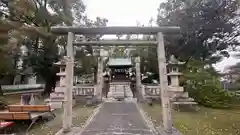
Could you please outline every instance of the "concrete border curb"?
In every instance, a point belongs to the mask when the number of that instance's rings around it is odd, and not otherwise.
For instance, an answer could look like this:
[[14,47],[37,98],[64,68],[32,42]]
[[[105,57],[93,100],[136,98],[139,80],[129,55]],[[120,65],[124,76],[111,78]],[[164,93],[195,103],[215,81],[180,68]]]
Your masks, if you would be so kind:
[[161,125],[157,127],[153,124],[152,120],[148,117],[147,113],[144,111],[143,110],[139,105],[140,104],[136,103],[137,107],[139,110],[142,116],[146,123],[149,127],[150,129],[154,129],[153,130],[156,134],[157,135],[183,135],[182,133],[177,130],[177,129],[173,127],[173,131],[174,132],[170,133],[165,132],[165,131]]
[[89,125],[91,121],[92,121],[94,117],[99,111],[103,104],[102,102],[100,105],[99,103],[99,106],[94,109],[92,113],[88,118],[84,125],[81,127],[72,127],[72,130],[68,133],[64,133],[66,134],[62,133],[62,129],[61,129],[54,135],[79,135],[80,134],[81,135],[84,130],[87,126],[88,125]]
[[137,107],[137,108],[139,111],[143,119],[146,124],[150,129],[152,132],[153,130],[153,135],[159,135],[159,133],[155,127],[153,123],[149,118],[147,115],[142,109],[139,105],[138,103],[135,103]]
[[105,102],[104,102],[102,103],[98,106],[98,107],[94,109],[93,113],[89,116],[88,120],[87,120],[82,128],[82,130],[77,134],[82,135],[83,132],[86,128],[92,121],[98,113],[102,107]]
[[75,135],[81,131],[82,129],[79,127],[72,127],[71,131],[67,133],[63,133],[63,129],[61,129],[54,135]]

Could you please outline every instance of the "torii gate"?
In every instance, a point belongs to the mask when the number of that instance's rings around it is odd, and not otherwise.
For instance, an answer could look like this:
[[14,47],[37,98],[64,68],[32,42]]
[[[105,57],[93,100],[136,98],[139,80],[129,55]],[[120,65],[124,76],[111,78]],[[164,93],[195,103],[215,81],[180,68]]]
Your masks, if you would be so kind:
[[[66,79],[66,105],[64,106],[63,127],[63,131],[70,131],[72,124],[72,100],[73,78],[73,61],[74,63],[73,47],[74,45],[79,46],[89,45],[96,46],[127,46],[125,45],[132,46],[138,46],[157,45],[158,62],[159,72],[159,76],[161,92],[161,97],[163,116],[163,125],[166,132],[172,132],[172,120],[169,95],[167,90],[168,86],[166,66],[165,50],[164,43],[163,34],[176,34],[180,33],[180,27],[102,27],[90,28],[68,27],[51,27],[51,33],[59,35],[68,35],[67,48],[67,55],[69,59],[67,62],[66,70],[67,74]],[[83,35],[94,35],[101,34],[99,35],[116,34],[140,34],[157,35],[157,41],[132,40],[106,40],[94,41],[74,42],[74,34]],[[139,88],[140,82],[140,70],[136,76],[137,81],[137,88]],[[101,81],[97,82],[101,84]]]

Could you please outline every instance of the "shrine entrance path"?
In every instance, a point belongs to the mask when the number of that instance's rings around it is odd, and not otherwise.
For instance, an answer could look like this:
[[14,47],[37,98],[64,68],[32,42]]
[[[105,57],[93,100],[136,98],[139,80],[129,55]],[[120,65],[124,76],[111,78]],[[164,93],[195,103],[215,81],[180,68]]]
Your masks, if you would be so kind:
[[127,102],[121,101],[123,102],[107,102],[103,103],[103,105],[100,109],[98,113],[94,116],[92,120],[86,127],[80,135],[157,135],[154,131],[150,129],[146,123],[139,110],[137,107],[136,103],[132,102]]

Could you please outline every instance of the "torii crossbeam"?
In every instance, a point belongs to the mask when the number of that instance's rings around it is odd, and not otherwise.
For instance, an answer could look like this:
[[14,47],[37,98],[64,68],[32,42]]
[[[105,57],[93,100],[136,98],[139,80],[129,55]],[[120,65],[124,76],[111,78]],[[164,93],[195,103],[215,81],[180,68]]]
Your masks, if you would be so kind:
[[98,41],[85,41],[72,43],[77,46],[85,46],[89,45],[94,46],[134,46],[132,45],[137,46],[142,46],[157,45],[158,43],[157,41],[153,41],[141,40],[102,40]]
[[176,34],[180,32],[180,27],[169,27],[171,26],[165,27],[122,27],[115,26],[111,27],[94,27],[90,28],[74,27],[53,27],[51,28],[51,32],[55,34],[64,35],[68,34],[68,32],[71,32],[75,34],[84,35],[94,35],[101,34],[99,35],[117,34],[147,34],[151,35],[152,34],[156,34],[159,32],[161,32],[165,34]]

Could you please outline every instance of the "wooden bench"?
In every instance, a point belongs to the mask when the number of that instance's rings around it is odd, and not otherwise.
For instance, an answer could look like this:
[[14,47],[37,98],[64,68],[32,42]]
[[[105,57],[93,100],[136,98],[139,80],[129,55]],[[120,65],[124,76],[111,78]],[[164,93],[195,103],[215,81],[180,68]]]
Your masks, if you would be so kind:
[[51,112],[53,111],[49,105],[8,105],[8,108],[9,112]]
[[11,120],[31,120],[32,119],[30,113],[28,112],[0,112],[0,120],[8,120],[6,121]]
[[[9,121],[25,121],[30,120],[31,122],[31,123],[27,129],[26,132],[28,132],[30,128],[31,128],[33,124],[35,124],[38,119],[39,119],[48,112],[41,112],[35,113],[37,112],[33,113],[35,112],[0,112],[0,120]],[[54,116],[55,118],[55,115]]]
[[27,130],[25,131],[28,132],[28,131],[31,127],[36,121],[39,117],[32,117],[30,113],[28,112],[0,112],[0,120],[11,121],[15,121],[24,120],[22,121],[30,120],[32,121]]
[[53,117],[56,117],[54,113],[52,111],[54,110],[49,107],[51,106],[45,105],[9,105],[8,107],[8,111],[10,112],[0,112],[0,120],[4,120],[9,121],[9,120],[13,121],[20,120],[31,120],[31,123],[27,130],[28,131],[35,122],[47,113],[51,113]]

